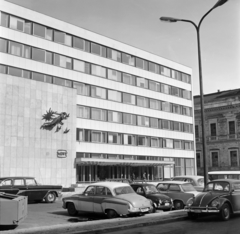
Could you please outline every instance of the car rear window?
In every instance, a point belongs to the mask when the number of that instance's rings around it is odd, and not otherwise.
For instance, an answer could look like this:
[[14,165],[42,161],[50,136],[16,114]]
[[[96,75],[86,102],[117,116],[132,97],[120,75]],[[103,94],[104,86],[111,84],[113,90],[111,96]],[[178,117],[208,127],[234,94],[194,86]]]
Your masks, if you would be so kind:
[[116,195],[127,194],[131,193],[135,193],[133,189],[131,188],[133,187],[128,186],[125,186],[121,187],[115,188],[115,190],[114,190],[116,194]]
[[202,179],[198,179],[198,185],[200,186],[204,186],[204,178],[200,178]]

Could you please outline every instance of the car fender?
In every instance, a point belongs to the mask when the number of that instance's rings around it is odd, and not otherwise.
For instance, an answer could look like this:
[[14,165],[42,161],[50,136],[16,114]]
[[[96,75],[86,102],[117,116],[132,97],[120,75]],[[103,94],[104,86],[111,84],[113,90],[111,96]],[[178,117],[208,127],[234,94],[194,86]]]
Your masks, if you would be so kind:
[[116,211],[119,215],[123,214],[127,214],[128,212],[128,205],[130,202],[129,203],[126,201],[120,199],[114,198],[106,198],[108,199],[104,199],[104,201],[102,203],[102,208],[106,214],[106,210],[111,209]]
[[226,202],[230,207],[232,212],[233,210],[232,205],[230,201],[229,200],[229,199],[221,197],[219,197],[220,202],[219,209],[221,209],[224,203],[225,204]]

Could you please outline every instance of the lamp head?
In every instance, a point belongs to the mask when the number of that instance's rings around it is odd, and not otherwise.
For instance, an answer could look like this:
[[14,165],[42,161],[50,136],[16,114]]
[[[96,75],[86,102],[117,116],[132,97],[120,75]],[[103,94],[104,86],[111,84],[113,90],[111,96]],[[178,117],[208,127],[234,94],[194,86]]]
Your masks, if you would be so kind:
[[166,22],[170,22],[170,23],[179,21],[180,20],[175,18],[169,17],[161,17],[160,20]]
[[216,8],[226,3],[228,0],[218,0],[218,2],[214,5],[212,9]]

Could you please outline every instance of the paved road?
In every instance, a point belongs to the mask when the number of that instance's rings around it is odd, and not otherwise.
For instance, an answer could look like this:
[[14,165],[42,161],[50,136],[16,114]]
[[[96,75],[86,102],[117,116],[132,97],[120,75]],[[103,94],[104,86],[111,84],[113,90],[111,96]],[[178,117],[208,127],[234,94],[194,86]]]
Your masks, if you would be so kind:
[[214,216],[201,218],[195,221],[188,220],[171,223],[156,225],[142,227],[124,230],[120,231],[108,232],[108,234],[130,234],[128,233],[135,234],[149,234],[147,233],[156,234],[240,234],[240,215],[236,215],[230,220],[225,222],[220,220]]

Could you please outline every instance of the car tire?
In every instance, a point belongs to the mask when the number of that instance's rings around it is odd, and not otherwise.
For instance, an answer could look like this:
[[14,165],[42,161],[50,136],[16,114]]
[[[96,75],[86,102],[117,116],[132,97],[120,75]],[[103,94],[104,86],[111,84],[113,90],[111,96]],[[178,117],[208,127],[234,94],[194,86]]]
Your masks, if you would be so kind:
[[77,211],[74,204],[72,203],[68,203],[67,207],[68,213],[70,216],[76,216],[78,212]]
[[109,210],[107,210],[106,215],[107,213],[107,217],[110,219],[119,217],[118,216],[118,215],[116,211],[111,209]]
[[194,220],[198,218],[198,214],[192,213],[193,212],[188,212],[188,218],[192,220]]
[[174,201],[174,209],[176,210],[180,210],[184,208],[184,205],[182,201]]
[[153,208],[149,210],[149,213],[156,213],[156,209],[154,205]]
[[222,207],[219,214],[221,219],[221,220],[225,221],[229,220],[231,215],[231,211],[230,207],[226,202]]
[[56,198],[56,196],[54,192],[49,192],[45,198],[46,203],[51,203],[55,202]]

